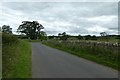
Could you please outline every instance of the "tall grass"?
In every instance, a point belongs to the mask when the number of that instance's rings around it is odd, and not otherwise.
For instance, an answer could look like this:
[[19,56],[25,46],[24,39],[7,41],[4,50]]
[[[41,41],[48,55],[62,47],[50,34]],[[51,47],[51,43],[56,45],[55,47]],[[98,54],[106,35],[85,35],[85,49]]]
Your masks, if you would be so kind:
[[11,70],[11,71],[8,75],[7,77],[12,78],[31,78],[31,50],[30,43],[26,41],[22,40],[21,39],[19,46],[18,44],[17,55],[15,61],[16,61],[13,66],[13,70]]
[[2,41],[3,47],[7,45],[7,46],[15,44],[19,42],[18,38],[12,35],[6,33],[2,33]]
[[6,75],[10,72],[8,71],[11,71],[11,67],[13,66],[14,61],[17,54],[15,53],[17,53],[16,48],[17,50],[17,45],[19,44],[19,40],[15,37],[11,35],[3,33],[2,34],[2,77],[8,76]]
[[22,40],[18,40],[18,38],[16,38],[16,37],[12,35],[6,34],[3,33],[2,38],[2,77],[5,78],[30,78],[31,76],[31,51],[30,44],[26,41]]
[[120,64],[120,61],[118,61],[118,57],[120,57],[118,54],[118,48],[120,47],[112,47],[100,45],[91,44],[87,44],[81,43],[82,44],[78,43],[70,42],[66,42],[50,41],[46,41],[48,42],[44,42],[42,43],[52,47],[65,51],[78,56],[91,60],[104,65],[117,69],[118,69],[119,66],[117,65]]

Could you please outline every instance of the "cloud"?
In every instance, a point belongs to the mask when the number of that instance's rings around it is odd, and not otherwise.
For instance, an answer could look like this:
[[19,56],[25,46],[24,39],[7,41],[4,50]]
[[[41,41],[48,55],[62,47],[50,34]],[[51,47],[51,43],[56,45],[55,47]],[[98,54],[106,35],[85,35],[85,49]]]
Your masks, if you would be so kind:
[[118,2],[120,0],[0,0],[3,2]]
[[99,26],[94,26],[86,29],[90,32],[100,32],[98,33],[103,32],[109,30],[107,28],[103,28]]
[[92,34],[97,35],[100,33],[98,32],[105,31],[110,33],[108,34],[117,34],[117,30],[111,30],[108,28],[117,28],[118,26],[118,12],[118,4],[115,2],[76,2],[58,2],[60,3],[52,2],[5,2],[1,4],[0,8],[2,11],[2,13],[0,17],[0,25],[9,24],[13,29],[15,31],[21,23],[22,21],[27,20],[33,21],[33,20],[37,21],[42,24],[45,28],[44,31],[46,31],[48,35],[57,35],[58,33],[65,32],[69,33],[70,35],[87,34]]
[[103,21],[107,22],[111,21],[117,18],[117,16],[98,16],[100,17],[96,17],[88,18],[88,21],[96,21],[105,22]]

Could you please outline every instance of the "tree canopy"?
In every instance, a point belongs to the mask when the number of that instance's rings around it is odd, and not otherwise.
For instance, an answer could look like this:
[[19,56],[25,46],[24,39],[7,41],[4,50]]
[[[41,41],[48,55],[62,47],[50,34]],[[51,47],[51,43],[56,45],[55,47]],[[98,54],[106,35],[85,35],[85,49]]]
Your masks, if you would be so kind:
[[80,34],[76,37],[80,40],[83,39],[83,35],[82,37]]
[[105,32],[101,32],[100,35],[102,36],[106,36],[109,35]]
[[62,32],[64,33],[59,33],[58,36],[60,40],[65,40],[63,41],[68,40],[66,39],[70,36],[65,33],[67,32]]
[[31,39],[36,39],[40,37],[38,36],[42,33],[40,33],[42,28],[43,29],[44,29],[43,24],[42,26],[39,22],[38,24],[38,21],[31,21],[33,22],[29,21],[23,21],[22,23],[17,30],[17,32],[20,32],[25,34]]
[[10,34],[12,34],[12,27],[11,29],[9,25],[3,25],[2,28],[2,32]]

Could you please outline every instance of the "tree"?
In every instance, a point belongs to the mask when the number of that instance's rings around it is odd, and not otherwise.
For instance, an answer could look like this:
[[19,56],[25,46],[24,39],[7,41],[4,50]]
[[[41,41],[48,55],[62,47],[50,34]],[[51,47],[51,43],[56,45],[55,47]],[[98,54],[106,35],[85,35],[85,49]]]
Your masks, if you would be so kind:
[[47,36],[46,32],[42,31],[40,33],[41,36]]
[[39,39],[43,40],[47,40],[47,36],[46,32],[42,31],[41,30],[39,37]]
[[102,36],[106,36],[109,35],[105,32],[101,32],[100,35]]
[[63,34],[60,33],[58,34],[60,39],[65,41],[65,39],[66,41],[69,36],[66,34],[66,32],[61,33]]
[[107,40],[108,42],[109,38],[109,36],[106,32],[102,32],[100,33],[102,40]]
[[49,39],[54,39],[55,37],[53,34],[52,36],[48,36]]
[[85,40],[90,40],[91,39],[91,35],[86,35],[85,38]]
[[58,33],[58,36],[59,40],[62,34],[60,33]]
[[92,37],[91,35],[91,40],[97,40],[97,38],[94,34]]
[[83,39],[83,37],[79,34],[77,37],[79,40]]
[[43,30],[44,28],[41,24],[36,21],[31,22],[29,21],[23,21],[22,23],[24,24],[21,24],[17,30],[17,32],[20,32],[25,34],[29,37],[27,38],[33,39],[37,39],[39,36],[42,28]]
[[9,25],[3,25],[2,28],[2,32],[10,34],[12,34],[12,27],[11,29]]

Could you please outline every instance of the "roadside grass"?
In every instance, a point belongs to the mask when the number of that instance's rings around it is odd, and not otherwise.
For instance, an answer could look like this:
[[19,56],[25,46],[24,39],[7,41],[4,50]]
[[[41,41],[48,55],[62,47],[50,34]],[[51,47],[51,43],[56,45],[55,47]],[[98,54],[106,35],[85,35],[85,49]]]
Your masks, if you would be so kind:
[[31,52],[30,43],[23,40],[19,42],[21,43],[19,44],[17,50],[17,54],[14,65],[13,66],[11,71],[8,75],[8,77],[13,78],[31,78]]
[[15,60],[14,61],[15,58],[13,57],[16,57],[16,54],[13,53],[15,53],[14,49],[15,50],[17,46],[17,43],[16,45],[12,45],[8,46],[10,45],[6,46],[7,45],[2,46],[2,78],[3,78],[7,77],[8,73],[12,70],[11,67],[12,67]]
[[41,40],[39,39],[35,40],[27,40],[30,42],[41,42]]
[[2,77],[6,77],[9,72],[11,71],[11,67],[12,67],[15,60],[16,54],[17,56],[16,51],[17,51],[16,48],[17,50],[17,45],[19,45],[19,40],[15,37],[9,34],[3,33],[2,34]]
[[28,42],[24,40],[17,40],[19,39],[15,37],[15,36],[7,34],[2,34],[2,76],[3,80],[5,78],[31,78],[31,50],[29,42]]
[[56,41],[48,41],[44,42],[41,42],[44,44],[51,47],[56,48],[63,51],[70,53],[74,55],[76,55],[83,58],[90,60],[103,65],[113,68],[118,70],[119,68],[120,70],[120,64],[119,66],[120,62],[119,60],[118,62],[118,54],[111,54],[111,52],[109,51],[106,50],[108,49],[103,49],[103,47],[96,47],[98,48],[94,47],[92,50],[89,46],[81,46],[81,47],[75,44],[68,44],[60,43]]

